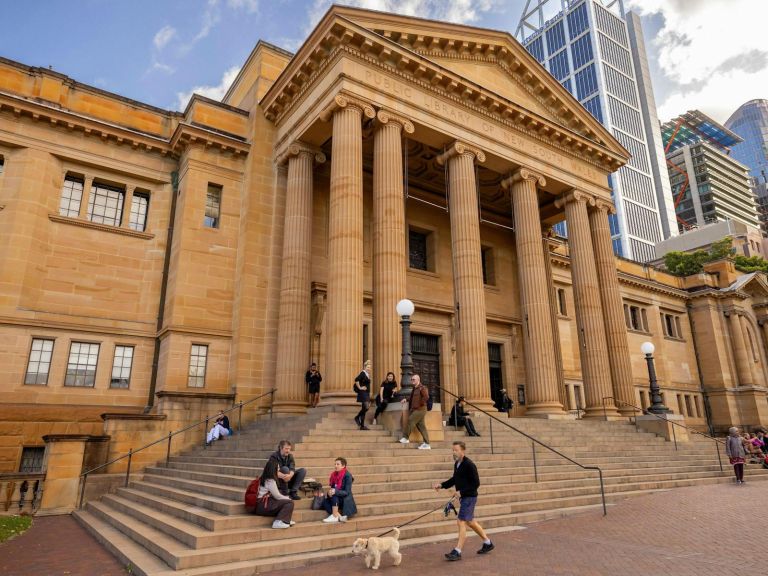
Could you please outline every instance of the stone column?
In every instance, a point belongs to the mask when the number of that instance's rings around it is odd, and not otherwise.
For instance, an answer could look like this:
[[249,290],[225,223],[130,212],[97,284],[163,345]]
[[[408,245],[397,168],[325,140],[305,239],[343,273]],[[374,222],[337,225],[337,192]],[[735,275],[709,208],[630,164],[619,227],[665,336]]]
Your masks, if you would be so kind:
[[739,314],[735,309],[727,313],[729,328],[731,339],[731,348],[735,361],[739,386],[753,386],[753,380],[752,373],[748,363],[748,358],[746,350],[746,345],[743,332],[740,321]]
[[[749,320],[746,314],[742,314],[739,319],[744,334],[745,348],[748,362],[752,375],[752,381],[755,386],[764,386],[765,382],[762,373],[760,363],[755,361],[755,354],[760,359],[759,341],[751,339],[749,332]],[[754,346],[754,354],[753,351],[752,346]],[[751,340],[752,344],[748,345]]]
[[396,307],[400,300],[407,297],[406,288],[407,246],[406,235],[402,141],[402,132],[413,133],[414,127],[410,121],[382,109],[377,115],[378,124],[374,137],[373,198],[373,364],[376,384],[383,380],[387,371],[399,372],[401,356],[402,339]]
[[490,391],[486,311],[485,306],[477,190],[474,161],[485,162],[485,154],[480,150],[460,142],[455,142],[436,160],[442,165],[447,163],[449,183],[449,213],[450,217],[454,291],[457,315],[456,354],[459,395],[465,396],[467,400],[484,409],[490,409],[493,404]]
[[[600,295],[600,288],[597,274],[588,214],[587,205],[594,205],[594,200],[587,194],[574,190],[555,201],[557,206],[565,208],[568,231],[575,309],[579,339],[580,360],[586,400],[585,417],[603,417],[603,398],[613,395],[607,349],[606,337]],[[608,417],[618,417],[618,413],[612,400],[605,402]]]
[[520,291],[526,378],[526,415],[549,417],[564,416],[558,382],[556,354],[551,317],[552,312],[547,283],[545,255],[543,250],[542,231],[537,191],[537,185],[541,187],[547,184],[543,177],[526,169],[520,169],[501,183],[505,189],[511,189],[511,195],[515,232],[515,241]]
[[278,328],[274,412],[279,413],[305,413],[307,398],[304,376],[310,360],[311,268],[312,215],[313,201],[313,166],[315,162],[321,163],[325,161],[325,154],[301,143],[293,143],[278,161],[279,166],[287,160],[288,167],[287,174],[283,251]]
[[374,109],[368,104],[341,94],[336,96],[332,105],[322,116],[324,120],[332,119],[333,123],[328,236],[328,270],[326,326],[326,365],[320,404],[354,404],[352,386],[354,378],[362,368],[363,294],[363,189],[362,122],[364,118],[374,118]]
[[[609,226],[608,215],[616,212],[613,204],[599,198],[589,214],[589,221],[598,279],[609,361],[613,395],[617,400],[632,405],[636,403],[624,315],[623,306]],[[622,416],[632,416],[635,409],[619,403],[618,410]]]

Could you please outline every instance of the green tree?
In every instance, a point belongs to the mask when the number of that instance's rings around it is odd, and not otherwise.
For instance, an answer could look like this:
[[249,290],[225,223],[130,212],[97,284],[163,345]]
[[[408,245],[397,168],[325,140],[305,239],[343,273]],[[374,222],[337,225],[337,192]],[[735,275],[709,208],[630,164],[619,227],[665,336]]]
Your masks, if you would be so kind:
[[666,270],[670,273],[677,276],[686,276],[702,272],[705,263],[722,259],[733,255],[735,251],[732,245],[732,237],[726,237],[713,243],[708,250],[697,250],[693,252],[683,252],[675,251],[667,253],[664,257],[664,262]]
[[747,257],[742,255],[738,255],[734,257],[734,263],[737,270],[747,273],[756,272],[761,272],[768,273],[768,262],[760,256]]

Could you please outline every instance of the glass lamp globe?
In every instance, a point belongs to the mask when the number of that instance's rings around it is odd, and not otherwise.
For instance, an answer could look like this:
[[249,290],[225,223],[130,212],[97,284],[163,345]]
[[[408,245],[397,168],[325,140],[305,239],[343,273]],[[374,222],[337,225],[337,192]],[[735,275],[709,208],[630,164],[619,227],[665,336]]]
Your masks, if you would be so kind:
[[655,349],[655,346],[650,342],[644,342],[641,346],[641,350],[643,354],[648,355],[652,355]]
[[413,302],[407,299],[402,299],[404,300],[399,301],[396,307],[397,313],[400,317],[413,315],[415,308]]

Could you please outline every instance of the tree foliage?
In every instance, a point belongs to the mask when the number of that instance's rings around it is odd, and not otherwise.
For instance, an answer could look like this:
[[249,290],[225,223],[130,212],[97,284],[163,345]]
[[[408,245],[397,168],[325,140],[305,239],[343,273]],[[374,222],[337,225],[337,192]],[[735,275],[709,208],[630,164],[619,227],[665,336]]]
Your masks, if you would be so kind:
[[732,245],[732,237],[726,237],[721,240],[715,242],[710,246],[709,250],[697,250],[693,252],[686,252],[674,251],[667,253],[664,257],[664,262],[666,270],[670,273],[677,276],[687,276],[699,273],[703,271],[704,264],[731,256],[735,251]]

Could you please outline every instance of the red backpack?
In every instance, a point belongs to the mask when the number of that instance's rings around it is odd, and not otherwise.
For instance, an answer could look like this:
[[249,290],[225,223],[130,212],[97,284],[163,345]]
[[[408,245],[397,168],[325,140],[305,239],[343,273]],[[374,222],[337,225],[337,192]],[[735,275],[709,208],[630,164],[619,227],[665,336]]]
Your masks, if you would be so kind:
[[258,494],[260,486],[260,477],[256,477],[255,479],[251,481],[246,490],[244,497],[244,503],[247,508],[255,508],[257,504],[258,500]]

